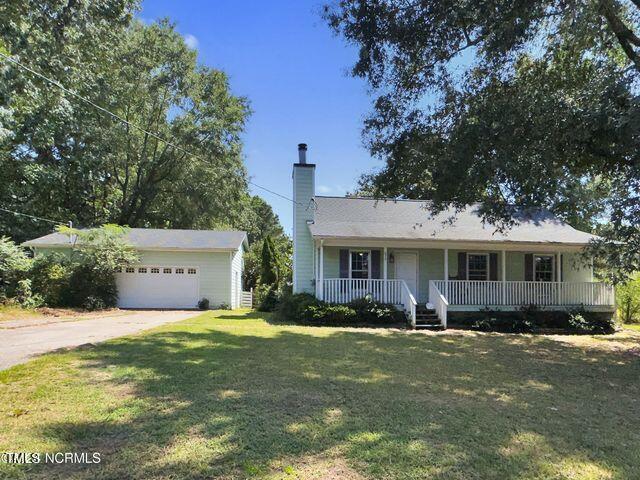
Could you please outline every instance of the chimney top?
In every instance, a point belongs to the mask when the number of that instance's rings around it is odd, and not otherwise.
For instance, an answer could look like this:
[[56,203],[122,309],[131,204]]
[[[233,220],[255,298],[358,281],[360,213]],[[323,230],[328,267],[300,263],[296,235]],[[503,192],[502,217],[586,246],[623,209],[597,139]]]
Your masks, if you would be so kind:
[[298,144],[299,165],[305,165],[307,164],[306,160],[307,144],[305,143]]

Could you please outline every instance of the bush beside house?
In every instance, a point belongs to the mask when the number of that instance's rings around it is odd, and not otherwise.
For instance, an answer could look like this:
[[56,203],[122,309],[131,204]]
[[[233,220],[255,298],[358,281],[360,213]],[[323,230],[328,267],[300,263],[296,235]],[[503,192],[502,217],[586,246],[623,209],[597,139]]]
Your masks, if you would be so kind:
[[477,330],[510,333],[532,333],[549,331],[586,334],[604,334],[613,333],[616,328],[615,317],[609,312],[600,312],[588,311],[580,307],[565,311],[555,311],[543,310],[535,305],[523,305],[519,311],[498,311],[487,309],[477,312],[449,312],[449,326],[470,327]]
[[22,248],[6,237],[0,237],[0,302],[5,302],[17,296],[21,281],[26,280],[26,275],[30,267],[31,260]]
[[[589,334],[599,334],[614,333],[616,325],[611,313],[587,311],[581,307],[566,312],[542,310],[534,305],[525,305],[518,311],[493,311],[487,308],[479,312],[450,312],[449,325],[489,332],[518,333],[528,333],[553,331],[558,332]],[[406,315],[393,306],[374,301],[369,298],[361,298],[346,304],[332,304],[318,300],[315,296],[305,293],[282,296],[274,312],[274,320],[285,323],[333,326],[366,326],[398,324],[406,321]]]
[[34,258],[29,258],[25,250],[7,238],[0,239],[0,302],[5,303],[16,303],[26,308],[31,308],[44,305],[52,307],[69,307],[93,310],[115,307],[117,303],[117,292],[115,274],[117,268],[123,268],[137,262],[137,255],[134,249],[125,244],[122,239],[126,231],[123,227],[112,225],[105,225],[99,228],[80,231],[64,228],[60,230],[76,239],[74,246],[68,255],[56,252],[38,255]]
[[319,325],[386,325],[406,322],[405,314],[399,311],[393,306],[374,301],[369,298],[358,299],[344,305],[332,304],[318,300],[312,295],[304,293],[286,295],[281,298],[274,312],[274,320],[286,323],[297,323]]

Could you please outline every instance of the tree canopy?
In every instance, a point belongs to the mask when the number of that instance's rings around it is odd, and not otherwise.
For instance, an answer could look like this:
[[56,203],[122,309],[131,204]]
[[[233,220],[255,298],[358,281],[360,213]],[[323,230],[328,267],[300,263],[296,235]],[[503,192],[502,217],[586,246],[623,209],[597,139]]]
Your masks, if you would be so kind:
[[[373,154],[385,160],[384,168],[362,177],[362,188],[374,195],[432,199],[434,211],[479,202],[483,217],[501,229],[511,227],[515,208],[547,208],[579,228],[599,231],[605,241],[591,247],[618,269],[612,276],[617,278],[640,267],[640,201],[638,78],[640,73],[639,2],[611,0],[549,0],[541,2],[509,1],[382,1],[344,0],[325,9],[325,17],[335,30],[359,48],[359,58],[351,73],[368,79],[376,98],[373,112],[365,122],[365,138]],[[622,249],[614,241],[625,242]]]
[[[123,0],[101,0],[93,2],[5,2],[0,5],[0,51],[147,131],[171,141],[171,145],[133,127],[117,121],[92,106],[5,60],[0,60],[0,207],[85,226],[113,223],[134,227],[213,228],[241,222],[241,207],[247,196],[247,178],[241,155],[241,136],[249,111],[247,99],[233,95],[224,72],[197,64],[196,55],[167,19],[147,26],[132,17],[138,2]],[[45,232],[51,227],[26,218],[0,213],[0,232],[20,241]]]

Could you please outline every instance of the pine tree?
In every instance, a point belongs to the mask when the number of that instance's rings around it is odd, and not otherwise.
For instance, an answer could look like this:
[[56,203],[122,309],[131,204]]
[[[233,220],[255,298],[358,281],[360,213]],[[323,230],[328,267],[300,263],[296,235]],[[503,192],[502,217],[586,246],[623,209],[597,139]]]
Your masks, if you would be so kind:
[[262,255],[261,282],[264,285],[273,285],[278,283],[278,261],[273,242],[270,236],[267,236],[263,242]]

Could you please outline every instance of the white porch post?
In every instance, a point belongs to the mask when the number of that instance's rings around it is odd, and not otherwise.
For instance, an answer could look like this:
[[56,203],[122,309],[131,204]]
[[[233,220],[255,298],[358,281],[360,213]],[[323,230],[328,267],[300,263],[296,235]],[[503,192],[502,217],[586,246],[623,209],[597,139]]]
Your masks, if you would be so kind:
[[324,251],[324,240],[320,240],[320,251],[319,268],[320,290],[319,288],[320,296],[320,300],[324,300],[324,257],[323,253]]
[[501,254],[502,260],[501,270],[502,290],[502,301],[503,305],[506,305],[506,251],[502,250]]
[[444,248],[444,269],[445,291],[445,297],[448,301],[449,297],[449,273],[448,248]]
[[387,283],[388,275],[388,270],[387,272],[388,264],[388,253],[386,245],[383,250],[383,277],[384,281],[383,292],[383,302],[388,304],[388,281]]
[[320,299],[320,284],[319,261],[319,242],[315,240],[314,245],[314,267],[315,289],[315,295],[317,299]]
[[556,303],[563,304],[563,286],[560,282],[562,281],[561,276],[561,253],[557,251],[556,256],[556,276],[555,280],[558,282],[557,295]]

